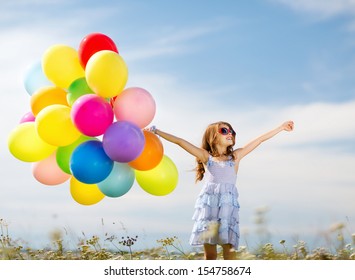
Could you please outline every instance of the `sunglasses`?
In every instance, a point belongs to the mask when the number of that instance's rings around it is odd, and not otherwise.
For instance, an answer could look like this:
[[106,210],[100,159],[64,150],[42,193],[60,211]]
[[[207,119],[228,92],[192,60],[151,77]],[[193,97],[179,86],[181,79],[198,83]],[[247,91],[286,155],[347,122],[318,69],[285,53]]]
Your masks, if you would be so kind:
[[219,129],[218,132],[223,135],[228,135],[230,133],[234,136],[236,135],[235,131],[233,129],[225,128],[227,127],[223,127]]

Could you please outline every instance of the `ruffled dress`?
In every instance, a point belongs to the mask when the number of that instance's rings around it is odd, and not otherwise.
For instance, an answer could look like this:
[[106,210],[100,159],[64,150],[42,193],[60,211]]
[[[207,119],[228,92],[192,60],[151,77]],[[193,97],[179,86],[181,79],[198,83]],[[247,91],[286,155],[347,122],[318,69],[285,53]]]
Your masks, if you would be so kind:
[[211,244],[230,244],[237,250],[240,236],[239,229],[239,214],[238,191],[236,187],[236,183],[237,175],[234,168],[235,162],[231,159],[224,161],[214,161],[212,156],[210,156],[206,165],[206,170],[204,176],[205,182],[195,204],[195,210],[192,218],[194,222],[192,233],[190,239],[191,246],[200,246],[206,243]]

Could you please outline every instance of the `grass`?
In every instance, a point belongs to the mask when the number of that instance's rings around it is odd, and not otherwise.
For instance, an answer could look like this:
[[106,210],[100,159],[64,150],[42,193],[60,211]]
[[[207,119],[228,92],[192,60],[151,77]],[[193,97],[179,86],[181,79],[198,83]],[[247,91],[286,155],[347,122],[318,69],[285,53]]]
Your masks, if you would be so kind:
[[[6,221],[0,218],[0,259],[5,260],[107,260],[111,259],[120,260],[203,260],[203,252],[189,252],[184,249],[178,237],[168,237],[157,240],[155,248],[142,250],[135,250],[134,246],[139,240],[139,236],[130,236],[128,235],[117,237],[113,235],[101,239],[95,235],[87,238],[84,233],[75,246],[74,250],[67,249],[65,245],[67,242],[63,236],[63,232],[56,231],[51,234],[51,245],[42,249],[33,249],[19,241],[13,240],[9,234],[9,229]],[[355,234],[351,234],[351,243],[346,244],[345,239],[346,227],[342,224],[337,224],[331,231],[336,237],[334,242],[330,243],[329,248],[318,248],[311,250],[304,241],[298,241],[296,244],[289,246],[285,240],[280,240],[278,247],[271,243],[264,243],[254,250],[250,250],[245,246],[241,246],[237,252],[237,259],[246,260],[355,260]],[[220,252],[217,259],[223,259]]]

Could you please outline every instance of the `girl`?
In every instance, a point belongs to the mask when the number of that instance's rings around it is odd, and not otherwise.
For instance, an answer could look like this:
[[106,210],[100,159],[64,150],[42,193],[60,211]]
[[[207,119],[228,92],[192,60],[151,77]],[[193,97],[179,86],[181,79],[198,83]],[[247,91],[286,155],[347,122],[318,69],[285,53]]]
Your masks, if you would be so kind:
[[294,126],[293,121],[287,121],[276,128],[258,137],[241,148],[233,149],[236,134],[231,125],[226,122],[218,122],[210,124],[207,128],[203,136],[201,148],[197,147],[185,140],[152,127],[151,131],[170,142],[177,144],[197,159],[196,176],[196,181],[201,181],[205,176],[205,183],[197,199],[195,206],[195,211],[193,216],[194,224],[190,240],[192,246],[204,245],[205,259],[217,259],[217,243],[222,246],[224,259],[235,259],[235,251],[238,247],[239,239],[239,215],[238,192],[236,186],[237,173],[240,161],[263,142],[271,138],[282,131],[292,131]]

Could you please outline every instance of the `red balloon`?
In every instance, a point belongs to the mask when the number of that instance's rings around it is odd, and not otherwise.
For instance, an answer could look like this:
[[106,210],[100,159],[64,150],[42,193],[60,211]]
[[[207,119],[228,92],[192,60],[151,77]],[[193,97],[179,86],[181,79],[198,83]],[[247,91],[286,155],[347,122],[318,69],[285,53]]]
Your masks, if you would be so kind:
[[118,53],[118,49],[117,49],[116,45],[112,39],[106,35],[101,33],[92,33],[84,37],[84,38],[80,43],[78,50],[79,59],[82,66],[85,70],[86,65],[88,61],[92,55],[99,51],[106,50],[114,51],[114,52]]
[[110,104],[112,108],[114,107],[114,103],[117,97],[118,96],[113,96],[115,97],[110,98]]

